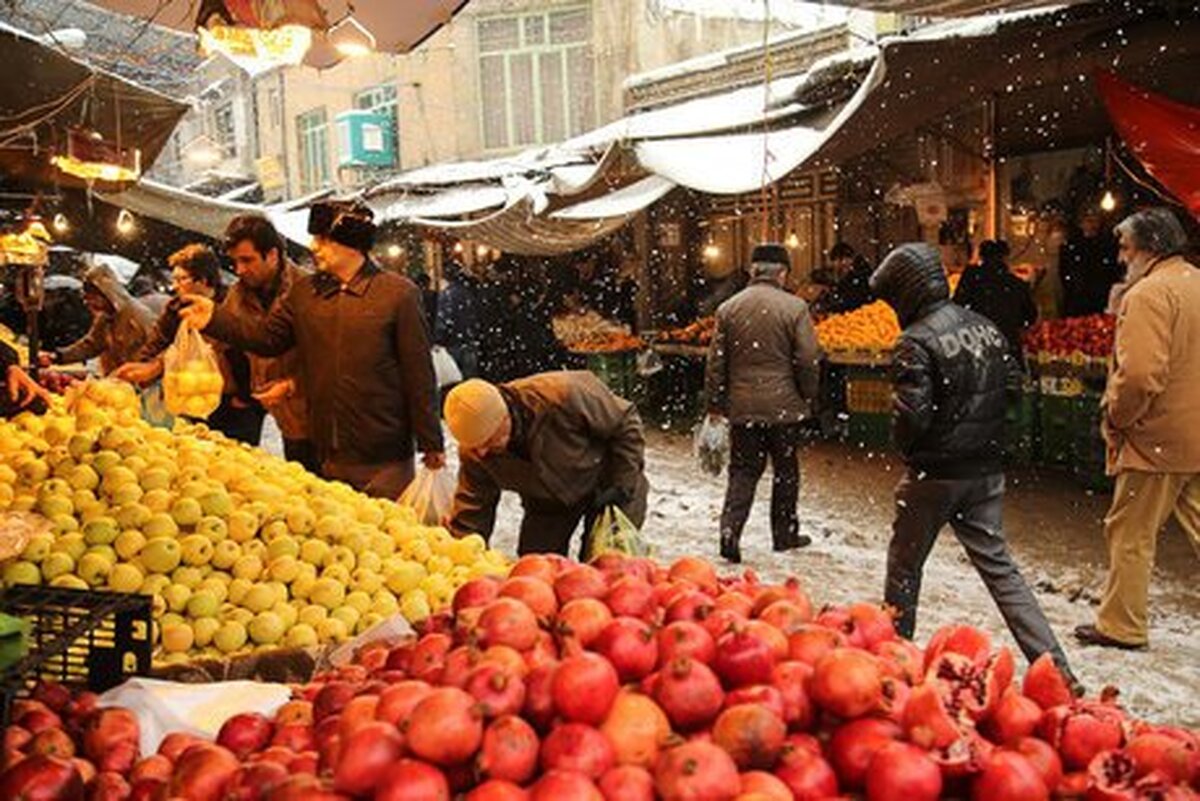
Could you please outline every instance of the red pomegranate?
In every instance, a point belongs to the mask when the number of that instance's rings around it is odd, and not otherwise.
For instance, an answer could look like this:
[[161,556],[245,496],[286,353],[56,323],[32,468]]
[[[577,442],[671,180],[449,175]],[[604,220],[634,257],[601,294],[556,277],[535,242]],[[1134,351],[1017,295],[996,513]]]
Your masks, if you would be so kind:
[[352,795],[368,795],[380,786],[384,773],[404,752],[404,740],[393,724],[383,722],[374,722],[361,727],[343,741],[341,760],[336,766],[334,774],[334,789]]
[[608,624],[593,644],[593,649],[608,660],[616,670],[621,683],[637,681],[654,671],[658,661],[658,644],[653,628],[643,620],[633,617],[618,617]]
[[633,576],[626,576],[614,581],[605,597],[605,601],[615,615],[652,621],[657,611],[653,588],[646,580]]
[[263,801],[274,788],[284,783],[290,776],[288,768],[275,762],[260,761],[242,766],[233,777],[227,790],[226,801]]
[[772,672],[772,685],[781,693],[784,705],[784,719],[790,728],[798,730],[808,729],[813,723],[815,712],[807,689],[813,670],[808,664],[798,661],[786,661],[777,664]]
[[871,651],[880,658],[884,672],[910,685],[918,684],[924,678],[924,653],[910,641],[898,639],[880,641]]
[[511,782],[493,779],[484,782],[466,794],[463,801],[528,801],[529,797],[528,791],[518,785]]
[[680,658],[665,667],[658,676],[658,681],[654,690],[654,699],[665,712],[675,728],[686,731],[701,727],[712,721],[721,709],[723,698],[722,688],[715,674],[705,665],[689,658]]
[[556,631],[563,637],[573,639],[585,648],[590,646],[604,629],[613,619],[612,611],[601,601],[593,598],[579,598],[563,605],[557,617]]
[[552,584],[558,574],[558,568],[554,560],[544,554],[528,554],[520,557],[509,572],[509,577],[522,576],[533,576]]
[[460,764],[471,758],[480,746],[483,734],[483,725],[473,697],[464,691],[454,688],[438,688],[433,691],[415,707],[408,721],[405,736],[408,747],[413,754],[436,765],[447,766]]
[[1024,737],[1011,744],[1011,748],[1026,757],[1039,773],[1048,789],[1053,793],[1062,781],[1063,773],[1063,766],[1058,754],[1049,744],[1042,740],[1034,737]]
[[170,795],[194,801],[223,801],[226,791],[240,766],[238,760],[229,750],[213,744],[201,743],[190,748],[182,754],[177,762],[169,785]]
[[631,765],[621,765],[606,772],[599,780],[598,787],[606,801],[655,801],[653,776],[644,768]]
[[440,678],[436,681],[436,685],[464,688],[469,675],[479,663],[481,651],[473,645],[461,645],[451,650],[446,656]]
[[1001,749],[993,753],[984,766],[982,771],[972,782],[971,801],[1048,801],[1050,793],[1040,773],[1028,759],[1016,751]]
[[764,706],[786,722],[786,712],[783,694],[777,686],[771,685],[752,685],[734,690],[726,694],[723,704],[722,709],[726,710],[741,704],[756,704]]
[[775,656],[769,644],[762,639],[743,630],[728,632],[717,640],[717,651],[712,667],[727,688],[735,688],[749,685],[770,683],[775,661]]
[[731,755],[740,770],[757,769],[768,769],[773,766],[781,751],[788,730],[781,716],[760,704],[740,704],[726,709],[718,716],[712,730],[713,742]]
[[818,659],[808,687],[810,697],[819,707],[843,719],[850,719],[862,716],[878,708],[881,702],[882,684],[877,659],[864,651],[848,648],[837,648]]
[[1125,752],[1134,762],[1136,774],[1139,778],[1155,771],[1161,774],[1173,783],[1180,784],[1195,783],[1200,777],[1200,748],[1196,747],[1194,740],[1173,736],[1162,732],[1152,731],[1137,735],[1126,745]]
[[554,682],[558,667],[555,662],[532,669],[526,681],[526,698],[522,712],[523,716],[537,728],[544,730],[549,726],[556,714],[553,690]]
[[432,691],[432,686],[425,682],[416,680],[405,680],[384,688],[379,695],[379,702],[376,708],[376,719],[398,725],[407,718],[416,705]]
[[927,675],[927,682],[936,684],[940,689],[948,706],[967,715],[974,721],[982,720],[992,714],[1011,682],[1014,668],[1011,650],[1002,648],[978,662],[956,652],[946,652],[937,657],[932,664]]
[[1039,735],[1057,749],[1067,770],[1086,770],[1095,756],[1103,751],[1119,749],[1124,743],[1123,714],[1114,707],[1101,703],[1077,703],[1069,707],[1055,707],[1045,712],[1039,726]]
[[412,759],[400,759],[388,767],[382,775],[373,801],[451,801],[451,789],[445,775],[434,766]]
[[1073,700],[1073,694],[1069,685],[1049,653],[1044,653],[1031,664],[1024,677],[1022,688],[1023,695],[1038,704],[1042,709],[1047,710],[1057,706],[1068,704]]
[[0,773],[0,798],[22,801],[84,801],[84,783],[80,774],[71,761],[44,755],[35,755],[24,759]]
[[664,619],[668,623],[682,620],[703,621],[719,612],[729,617],[730,620],[741,620],[742,616],[728,610],[716,610],[711,596],[701,591],[692,589],[682,593],[665,608]]
[[873,650],[882,643],[896,639],[896,634],[894,626],[894,614],[888,609],[875,604],[863,603],[855,603],[850,606],[847,611],[855,629],[867,649]]
[[480,774],[486,777],[523,784],[533,777],[537,767],[540,744],[537,734],[529,724],[515,714],[496,718],[485,731],[477,762]]
[[793,801],[793,795],[789,787],[780,779],[773,774],[762,771],[751,771],[740,774],[740,799],[749,796],[756,796],[777,801]]
[[530,789],[529,801],[606,801],[600,791],[588,777],[581,774],[557,770],[544,773]]
[[847,643],[846,638],[841,632],[813,624],[800,626],[788,636],[789,650],[789,659],[814,665],[824,656],[834,650],[846,647]]
[[553,698],[555,707],[566,720],[596,725],[602,722],[609,712],[620,686],[618,674],[609,661],[595,654],[585,653],[563,660],[560,664],[553,680]]
[[[454,645],[452,638],[446,633],[435,632],[422,636],[414,647],[410,659],[410,672],[413,678],[428,682],[439,682],[446,656]],[[324,716],[318,708],[320,695],[314,705],[314,715],[317,720]],[[332,714],[340,709],[340,704],[336,709],[330,710],[324,714]]]
[[655,789],[662,801],[730,801],[740,793],[740,780],[736,765],[725,751],[713,744],[701,742],[689,742],[664,752],[660,755],[654,770]]
[[836,796],[838,792],[837,778],[832,767],[822,756],[807,749],[799,748],[788,748],[775,769],[775,775],[788,786],[796,801],[816,801]]
[[128,710],[117,707],[110,707],[98,711],[87,720],[82,737],[83,753],[100,771],[112,771],[124,774],[129,772],[138,759],[140,731],[136,717]]
[[659,650],[659,667],[664,666],[681,657],[687,657],[711,666],[716,653],[715,641],[706,629],[698,623],[688,620],[671,623],[660,629],[657,635]]
[[963,725],[944,701],[941,689],[934,683],[920,685],[912,690],[905,707],[902,720],[905,731],[911,741],[922,748],[931,749],[947,748],[963,736]]
[[64,730],[56,728],[44,730],[33,736],[24,751],[28,756],[37,754],[58,757],[64,759],[70,759],[76,755],[75,743]]
[[991,739],[998,743],[1006,745],[1011,744],[1022,738],[1032,735],[1037,727],[1042,715],[1042,709],[1036,702],[1024,696],[1014,687],[1010,687],[1004,694],[987,720],[984,727]]
[[536,642],[539,629],[536,615],[530,607],[520,601],[506,597],[499,597],[484,608],[478,621],[477,632],[479,643],[485,647],[495,645],[505,645],[521,651],[531,648]]
[[619,694],[600,729],[613,746],[617,763],[623,765],[634,765],[646,768],[652,768],[661,748],[671,735],[670,721],[664,711],[649,697],[638,693],[626,691]]
[[608,590],[607,582],[603,573],[590,565],[578,565],[566,570],[555,579],[553,583],[554,590],[561,605],[582,598],[603,599]]
[[[1098,753],[1093,759],[1084,775],[1086,779],[1084,790],[1088,801],[1123,801],[1140,798],[1153,798],[1153,796],[1135,796],[1135,786],[1138,780],[1136,774],[1136,765],[1129,755],[1121,751],[1112,750]],[[1057,795],[1062,796],[1063,786],[1057,787]],[[1068,783],[1065,776],[1063,784]]]
[[835,730],[828,746],[829,759],[843,787],[860,791],[865,785],[866,773],[871,760],[879,749],[902,738],[903,732],[893,721],[876,718],[863,718],[846,723]]
[[973,662],[979,663],[987,659],[993,649],[990,634],[970,626],[953,624],[940,628],[933,636],[925,648],[926,660],[924,672],[928,672],[933,663],[944,653],[955,653],[966,657]]
[[781,599],[766,607],[758,617],[762,621],[777,628],[787,636],[812,620],[812,608],[805,609],[792,600]]
[[247,756],[262,750],[272,741],[274,725],[265,716],[255,713],[241,713],[230,718],[221,726],[215,743],[228,749],[240,760],[245,760]]
[[516,576],[508,579],[501,585],[499,593],[500,597],[509,597],[522,602],[532,610],[539,619],[546,620],[551,618],[558,612],[559,604],[553,586],[542,579],[530,576]]
[[490,718],[519,713],[524,704],[526,695],[526,686],[519,676],[514,675],[504,668],[495,664],[482,664],[473,670],[466,680],[465,690],[478,701],[480,710],[485,718]]
[[596,781],[617,763],[613,746],[602,732],[588,725],[577,723],[565,723],[554,728],[542,742],[540,760],[543,770],[561,770],[580,773]]
[[498,580],[492,577],[482,577],[465,582],[455,593],[452,603],[452,610],[456,614],[466,609],[483,607],[496,598],[500,589],[500,584]]
[[708,561],[698,557],[685,556],[675,561],[668,570],[668,578],[673,581],[686,581],[713,595],[717,594],[720,587],[719,580],[713,566]]
[[876,752],[870,763],[866,776],[866,801],[934,801],[940,797],[943,783],[941,771],[936,763],[921,749],[907,743],[897,742],[886,745]]
[[88,801],[127,801],[132,792],[132,788],[122,775],[112,772],[104,772],[98,774],[88,786]]

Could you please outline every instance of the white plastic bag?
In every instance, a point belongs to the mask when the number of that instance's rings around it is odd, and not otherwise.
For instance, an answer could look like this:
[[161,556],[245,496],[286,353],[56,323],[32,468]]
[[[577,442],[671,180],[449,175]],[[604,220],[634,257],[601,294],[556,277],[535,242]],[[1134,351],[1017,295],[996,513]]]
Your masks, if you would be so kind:
[[720,476],[729,458],[730,447],[730,426],[725,418],[706,415],[695,431],[694,440],[694,452],[699,460],[703,471],[713,476]]
[[437,383],[439,389],[448,386],[459,383],[463,380],[463,375],[458,365],[445,347],[439,345],[432,348],[432,357]]
[[172,414],[203,419],[208,417],[220,406],[223,383],[219,362],[212,348],[201,335],[185,322],[181,321],[174,342],[166,351],[163,358],[164,362],[163,388],[166,407]]
[[423,466],[418,468],[414,479],[398,499],[399,504],[413,509],[419,521],[425,526],[439,526],[449,516],[457,483],[454,475],[446,469],[431,470]]

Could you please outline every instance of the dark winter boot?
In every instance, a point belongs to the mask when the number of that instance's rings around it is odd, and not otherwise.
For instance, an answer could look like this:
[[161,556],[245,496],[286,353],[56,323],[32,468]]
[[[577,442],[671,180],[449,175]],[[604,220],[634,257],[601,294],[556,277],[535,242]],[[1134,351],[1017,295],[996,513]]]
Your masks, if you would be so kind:
[[738,564],[741,563],[741,558],[738,537],[730,533],[722,533],[720,544],[720,553],[721,557],[732,563]]

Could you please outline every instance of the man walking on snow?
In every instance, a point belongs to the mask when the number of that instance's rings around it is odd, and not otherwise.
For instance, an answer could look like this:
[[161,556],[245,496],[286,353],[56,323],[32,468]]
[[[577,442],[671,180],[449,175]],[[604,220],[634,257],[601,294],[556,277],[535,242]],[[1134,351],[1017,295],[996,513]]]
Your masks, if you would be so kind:
[[914,633],[923,567],[941,529],[949,523],[987,587],[1024,655],[1031,661],[1048,651],[1069,681],[1074,682],[1067,660],[1039,605],[1012,558],[1002,532],[1002,512],[1005,484],[1002,462],[1006,383],[1011,370],[1017,370],[1004,335],[987,319],[950,301],[948,282],[937,249],[924,243],[911,243],[895,248],[871,277],[871,290],[895,310],[903,330],[893,355],[893,437],[909,470],[896,488],[896,516],[888,554],[885,600],[899,611],[896,630],[909,639]]
[[773,469],[771,523],[774,551],[785,551],[810,544],[811,539],[799,534],[797,507],[800,479],[799,455],[801,425],[818,390],[820,352],[807,304],[784,288],[791,257],[781,244],[758,245],[751,254],[750,285],[717,308],[715,331],[707,357],[706,388],[710,415],[728,417],[731,424],[731,449],[728,485],[720,527],[720,555],[731,562],[741,562],[740,538],[749,514],[758,482],[770,457]]

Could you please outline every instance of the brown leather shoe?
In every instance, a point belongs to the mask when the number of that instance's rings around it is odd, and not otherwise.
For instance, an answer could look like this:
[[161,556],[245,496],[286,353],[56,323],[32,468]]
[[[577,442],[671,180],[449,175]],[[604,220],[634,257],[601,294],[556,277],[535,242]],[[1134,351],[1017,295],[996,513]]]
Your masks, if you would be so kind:
[[1148,643],[1127,643],[1110,637],[1104,634],[1094,625],[1088,624],[1077,626],[1074,630],[1074,636],[1081,644],[1135,651],[1142,651],[1148,648]]

